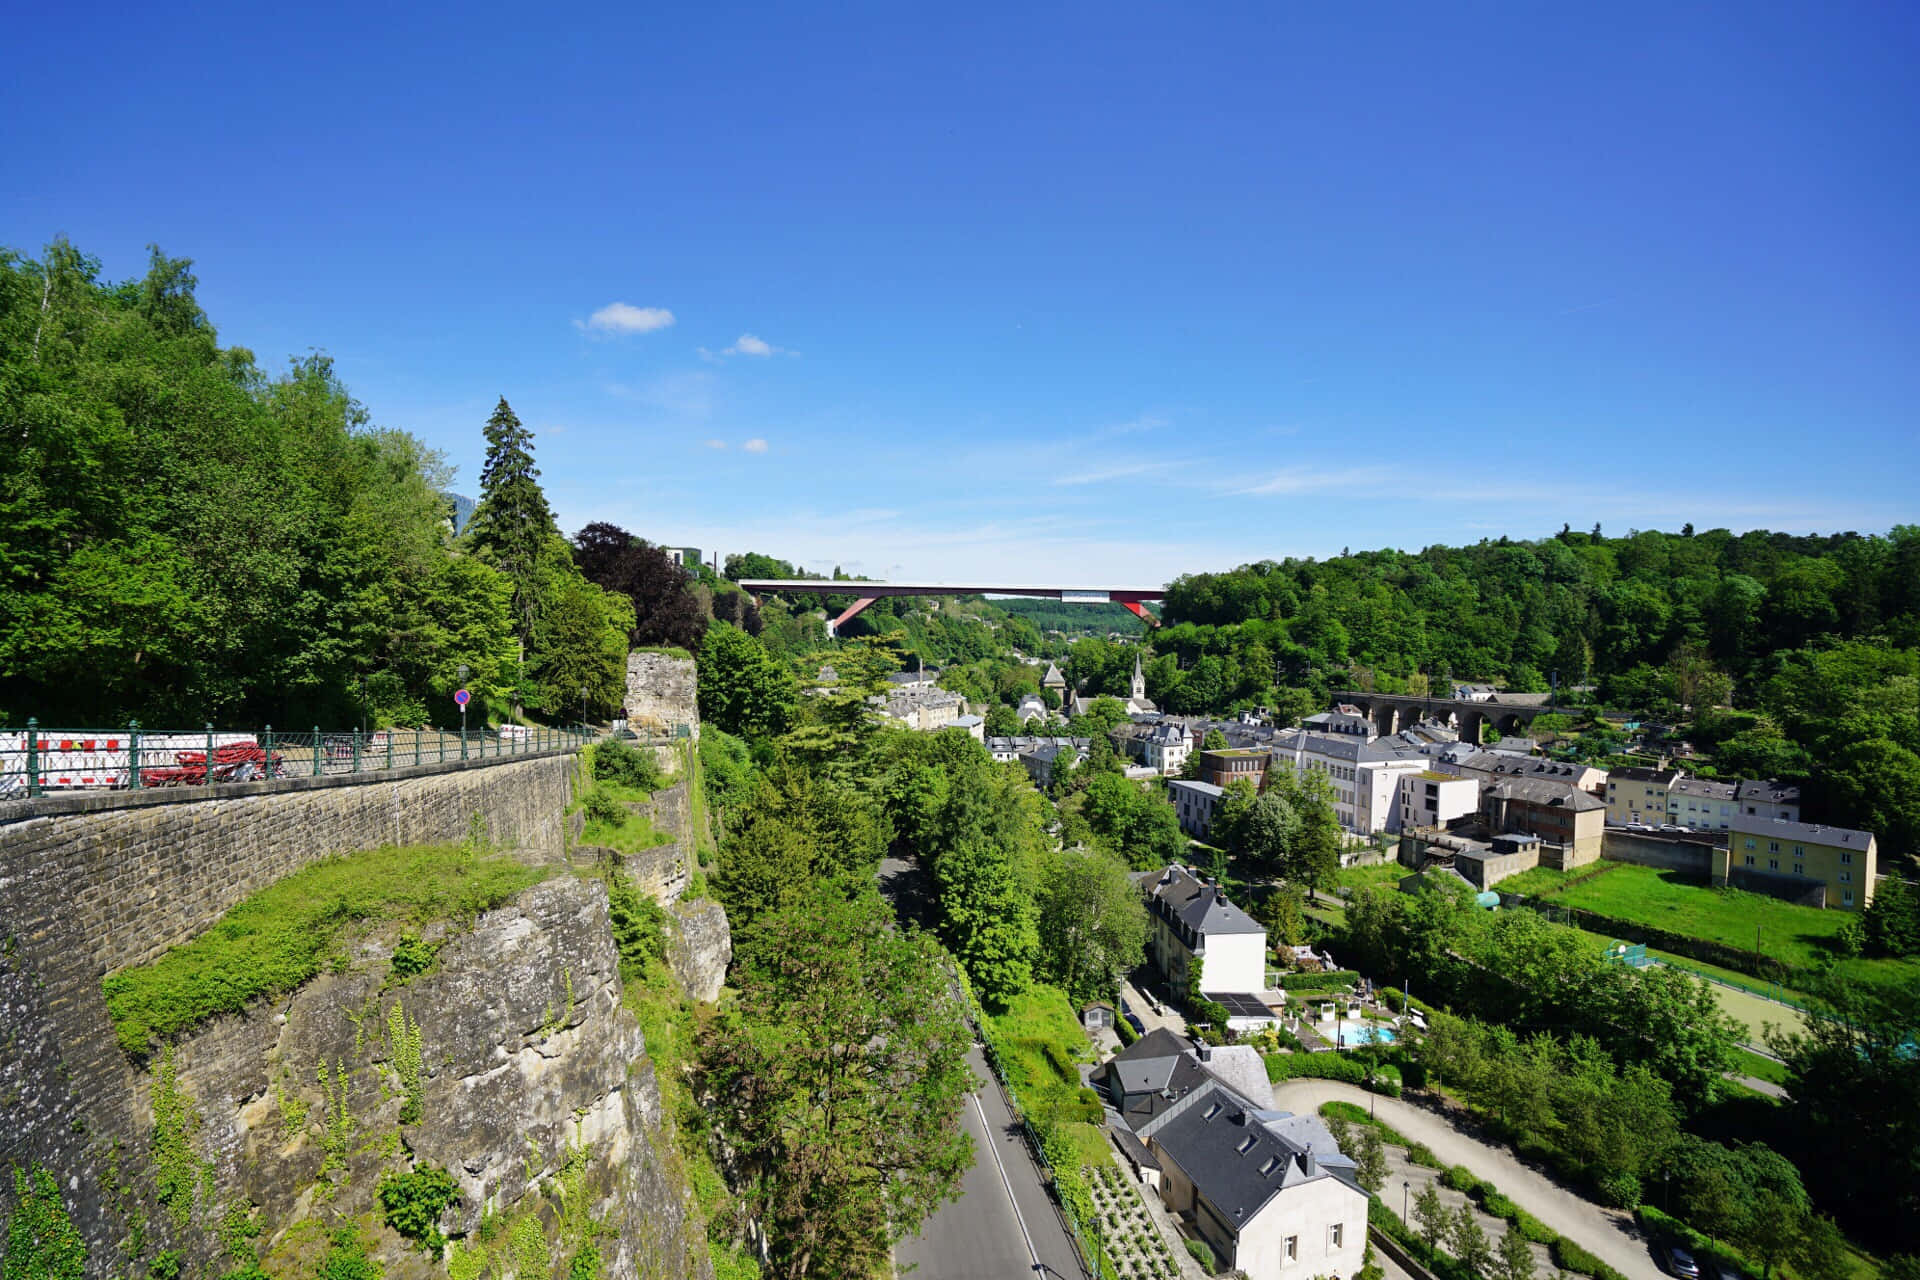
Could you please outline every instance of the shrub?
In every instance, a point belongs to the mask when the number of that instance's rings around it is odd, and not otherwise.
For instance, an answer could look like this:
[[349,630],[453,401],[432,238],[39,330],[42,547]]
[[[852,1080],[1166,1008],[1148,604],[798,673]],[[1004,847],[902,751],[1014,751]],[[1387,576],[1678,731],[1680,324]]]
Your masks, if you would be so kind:
[[1550,1255],[1555,1266],[1562,1270],[1586,1274],[1597,1280],[1622,1280],[1619,1273],[1592,1254],[1568,1239],[1561,1237],[1550,1243]]
[[1514,1223],[1520,1211],[1517,1205],[1502,1193],[1494,1189],[1491,1184],[1482,1182],[1480,1186],[1482,1205],[1489,1214]]
[[1438,1169],[1445,1167],[1434,1153],[1425,1144],[1415,1143],[1407,1148],[1407,1159],[1409,1163],[1422,1167]]
[[1447,1168],[1441,1177],[1442,1183],[1453,1190],[1470,1193],[1479,1188],[1479,1179],[1470,1171],[1461,1165],[1454,1165]]
[[378,1185],[377,1194],[386,1224],[397,1233],[415,1241],[422,1249],[438,1260],[448,1242],[438,1227],[441,1217],[458,1198],[457,1184],[449,1172],[436,1166],[424,1166],[408,1173],[383,1175]]
[[639,891],[628,876],[616,870],[608,873],[609,917],[619,956],[619,967],[623,981],[631,981],[644,975],[650,963],[664,962],[666,954],[666,912],[652,897]]
[[1115,1020],[1114,1029],[1123,1046],[1129,1046],[1136,1042],[1139,1036],[1130,1023],[1123,1016]]
[[344,1225],[333,1230],[329,1237],[329,1245],[319,1264],[318,1280],[381,1280],[382,1268],[379,1263],[367,1257],[364,1245],[351,1225]]
[[1625,1209],[1632,1209],[1640,1205],[1642,1188],[1639,1178],[1629,1173],[1616,1173],[1602,1176],[1597,1181],[1597,1187],[1604,1199],[1609,1203]]
[[1203,1241],[1197,1240],[1185,1240],[1187,1250],[1206,1272],[1210,1273],[1214,1272],[1216,1265],[1215,1256],[1210,1246]]
[[402,982],[429,970],[435,961],[440,943],[426,944],[415,932],[403,933],[395,945],[390,958],[390,972],[392,980]]
[[624,824],[629,815],[626,805],[607,790],[597,787],[587,793],[583,805],[585,816],[589,822],[617,828]]
[[592,774],[597,781],[609,782],[647,792],[658,789],[665,779],[652,752],[638,749],[621,739],[611,739],[594,746]]

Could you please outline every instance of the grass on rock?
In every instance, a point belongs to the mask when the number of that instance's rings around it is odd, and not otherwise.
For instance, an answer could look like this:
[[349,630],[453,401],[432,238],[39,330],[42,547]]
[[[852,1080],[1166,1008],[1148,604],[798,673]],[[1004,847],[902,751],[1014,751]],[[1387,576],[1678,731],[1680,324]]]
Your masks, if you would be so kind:
[[466,919],[501,904],[546,875],[546,871],[465,845],[384,848],[328,859],[305,868],[242,900],[201,936],[171,949],[152,963],[113,974],[103,981],[103,993],[122,1048],[131,1055],[146,1056],[154,1045],[215,1016],[242,1012],[252,1000],[292,992],[345,954],[342,944],[348,935],[391,922],[417,926],[438,919]]

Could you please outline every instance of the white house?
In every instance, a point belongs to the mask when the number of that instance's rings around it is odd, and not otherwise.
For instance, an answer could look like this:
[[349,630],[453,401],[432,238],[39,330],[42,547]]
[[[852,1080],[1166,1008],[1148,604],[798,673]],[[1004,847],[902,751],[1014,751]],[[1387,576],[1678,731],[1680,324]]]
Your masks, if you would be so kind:
[[1036,719],[1045,719],[1048,713],[1046,705],[1042,698],[1035,694],[1027,694],[1022,697],[1016,709],[1017,718],[1024,724]]
[[1201,960],[1201,986],[1204,993],[1252,994],[1266,989],[1266,930],[1230,901],[1216,885],[1210,884],[1177,863],[1158,873],[1143,873],[1152,928],[1149,950],[1175,992],[1185,993],[1195,957]]
[[1364,1264],[1368,1199],[1358,1185],[1354,1162],[1341,1151],[1319,1117],[1271,1110],[1271,1094],[1257,1062],[1250,1078],[1229,1050],[1199,1048],[1157,1029],[1098,1069],[1092,1080],[1105,1088],[1119,1119],[1109,1126],[1124,1156],[1172,1213],[1187,1215],[1225,1269],[1239,1270],[1254,1280],[1304,1280],[1321,1275],[1351,1280]]

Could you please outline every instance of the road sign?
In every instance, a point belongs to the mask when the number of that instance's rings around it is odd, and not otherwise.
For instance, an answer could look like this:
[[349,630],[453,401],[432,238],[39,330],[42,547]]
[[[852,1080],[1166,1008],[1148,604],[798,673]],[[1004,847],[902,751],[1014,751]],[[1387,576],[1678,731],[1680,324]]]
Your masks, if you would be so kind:
[[463,708],[467,706],[470,700],[470,694],[467,689],[461,688],[454,693],[453,697],[457,705]]

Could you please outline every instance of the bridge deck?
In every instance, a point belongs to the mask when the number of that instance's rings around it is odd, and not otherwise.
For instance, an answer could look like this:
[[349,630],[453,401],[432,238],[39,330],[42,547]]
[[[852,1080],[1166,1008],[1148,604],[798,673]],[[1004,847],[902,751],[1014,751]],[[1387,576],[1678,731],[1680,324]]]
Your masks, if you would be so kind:
[[1090,602],[1133,600],[1158,600],[1164,597],[1165,587],[1065,587],[1044,585],[903,583],[839,580],[793,579],[781,580],[743,579],[736,584],[748,591],[785,591],[877,597],[921,595],[969,595],[973,594],[1044,597]]

